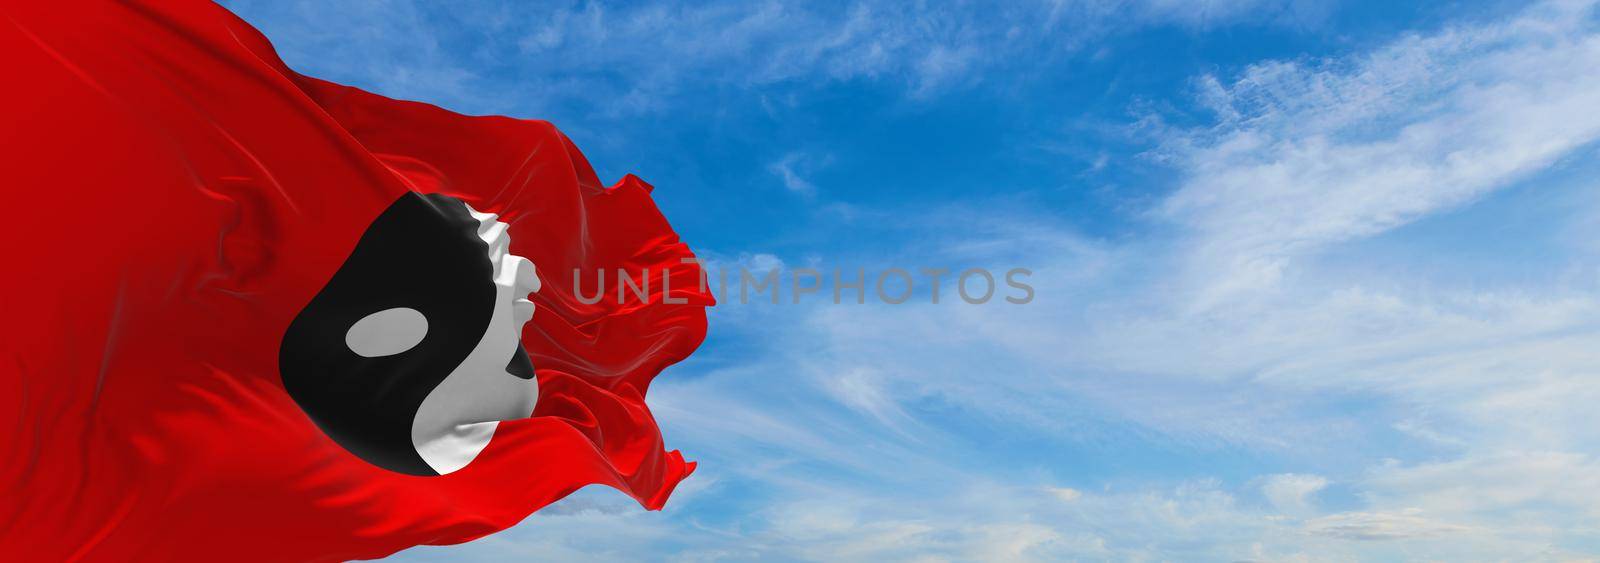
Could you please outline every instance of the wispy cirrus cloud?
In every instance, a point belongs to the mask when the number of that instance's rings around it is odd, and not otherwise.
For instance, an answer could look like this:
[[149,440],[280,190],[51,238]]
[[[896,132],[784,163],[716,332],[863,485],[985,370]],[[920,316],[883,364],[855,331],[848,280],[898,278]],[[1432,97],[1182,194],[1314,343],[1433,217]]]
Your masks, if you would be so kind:
[[1446,536],[1471,532],[1468,527],[1436,522],[1423,517],[1416,508],[1395,513],[1391,512],[1352,512],[1335,514],[1314,519],[1306,523],[1306,530],[1312,534],[1347,540],[1366,541],[1402,540]]
[[786,189],[805,198],[814,198],[817,194],[817,187],[801,175],[808,168],[812,160],[803,152],[790,152],[768,165],[768,171],[778,178]]
[[[1175,131],[1161,151],[1181,174],[1177,188],[1152,214],[1183,227],[1170,237],[1098,242],[1018,215],[992,219],[1031,234],[1036,253],[985,243],[983,224],[919,239],[924,245],[1023,260],[1038,271],[1043,298],[1032,308],[1011,310],[917,307],[819,310],[802,324],[816,329],[790,344],[806,352],[783,361],[821,365],[819,388],[863,365],[872,370],[873,397],[891,397],[897,413],[921,422],[954,411],[1060,445],[1149,432],[1187,447],[1279,452],[1312,467],[1354,454],[1353,467],[1260,475],[1256,491],[1213,482],[1176,491],[1103,494],[1077,486],[1041,485],[1042,494],[1081,508],[1103,502],[1107,508],[1067,517],[1030,505],[1017,511],[1058,531],[1116,528],[1112,509],[1192,501],[1195,513],[1170,513],[1172,528],[1142,525],[1172,539],[1203,529],[1208,538],[1196,557],[1376,557],[1399,552],[1478,560],[1535,553],[1554,558],[1580,553],[1600,517],[1580,485],[1600,477],[1590,453],[1600,442],[1592,412],[1598,296],[1592,277],[1538,279],[1495,290],[1460,282],[1482,265],[1445,263],[1403,271],[1329,263],[1318,254],[1479,203],[1487,195],[1557,171],[1564,158],[1585,154],[1600,132],[1582,109],[1598,101],[1588,78],[1600,45],[1589,2],[1539,4],[1505,19],[1415,34],[1343,59],[1250,65],[1235,79],[1201,78],[1218,89],[1200,92],[1218,120],[1207,128]],[[1089,542],[1116,558],[1183,552],[1149,538],[1098,534]],[[892,444],[898,440],[869,417],[850,427]],[[943,444],[948,428],[909,426],[925,444]],[[923,462],[961,475],[961,464],[934,457]],[[857,440],[841,436],[820,441],[840,446]],[[1237,549],[1253,541],[1260,554]]]
[[1328,483],[1327,479],[1318,475],[1302,474],[1278,474],[1269,476],[1262,483],[1262,492],[1272,506],[1283,512],[1294,514],[1302,514],[1312,510],[1314,501],[1313,495],[1327,487]]
[[[288,62],[300,70],[336,80],[366,84],[389,96],[433,101],[466,112],[572,111],[588,120],[654,114],[693,108],[721,91],[762,92],[780,96],[852,81],[884,85],[917,100],[980,83],[991,70],[1071,53],[1103,36],[1150,27],[1208,29],[1227,24],[1307,25],[1319,19],[1312,3],[1289,0],[1212,0],[1199,7],[1163,0],[1141,0],[1114,3],[1061,1],[993,6],[866,0],[840,3],[742,2],[673,2],[642,4],[595,1],[516,4],[479,0],[442,6],[398,0],[361,0],[330,5],[318,2],[278,3],[232,0],[227,5],[256,18],[279,43]],[[499,93],[516,91],[514,102]]]
[[1234,78],[1203,77],[1197,82],[1204,102],[1219,118],[1213,126],[1176,133],[1164,154],[1186,173],[1187,180],[1156,212],[1195,230],[1194,253],[1215,291],[1248,291],[1277,279],[1287,259],[1325,245],[1378,234],[1440,210],[1462,205],[1521,180],[1600,138],[1600,117],[1588,109],[1600,102],[1600,78],[1589,70],[1600,64],[1600,37],[1595,34],[1593,4],[1584,0],[1541,3],[1507,22],[1451,27],[1429,35],[1410,35],[1369,54],[1337,59],[1262,62],[1250,66]]

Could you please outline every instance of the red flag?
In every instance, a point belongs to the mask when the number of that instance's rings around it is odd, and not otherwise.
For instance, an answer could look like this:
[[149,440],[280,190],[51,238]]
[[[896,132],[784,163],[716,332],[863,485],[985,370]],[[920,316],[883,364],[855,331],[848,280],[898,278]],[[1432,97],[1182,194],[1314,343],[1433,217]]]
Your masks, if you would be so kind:
[[[653,376],[691,353],[704,338],[706,295],[691,254],[654,206],[648,185],[630,175],[608,189],[568,139],[546,122],[458,115],[427,104],[398,101],[294,73],[257,31],[215,4],[194,2],[64,3],[0,1],[0,58],[11,80],[1,92],[0,156],[5,184],[3,338],[0,342],[0,560],[337,560],[383,556],[413,545],[459,543],[496,531],[587,484],[608,484],[657,509],[694,466],[666,450],[643,397]],[[572,274],[620,270],[650,275],[648,299],[625,293],[587,305],[573,293]]]

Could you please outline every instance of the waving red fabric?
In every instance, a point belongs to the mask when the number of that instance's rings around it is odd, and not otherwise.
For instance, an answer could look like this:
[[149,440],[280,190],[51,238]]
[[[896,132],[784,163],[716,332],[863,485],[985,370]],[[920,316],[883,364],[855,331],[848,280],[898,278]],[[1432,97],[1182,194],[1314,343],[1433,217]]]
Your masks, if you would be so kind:
[[[656,510],[694,466],[666,449],[644,399],[651,378],[691,353],[705,337],[707,295],[691,253],[654,206],[648,185],[631,176],[606,188],[570,141],[547,122],[457,115],[427,104],[399,101],[296,74],[282,63],[262,35],[218,5],[196,1],[55,3],[0,1],[0,58],[11,80],[0,92],[5,192],[0,389],[0,560],[338,560],[379,557],[413,545],[460,543],[510,526],[588,483],[614,486]],[[286,391],[279,358],[288,327],[339,270],[380,215],[407,193],[447,196],[509,224],[510,253],[531,259],[542,282],[520,341],[537,373],[537,406],[529,417],[500,422],[486,448],[464,467],[443,475],[411,475],[383,468],[340,446]],[[574,294],[571,273],[620,269],[653,276],[646,300],[625,292],[587,305]]]

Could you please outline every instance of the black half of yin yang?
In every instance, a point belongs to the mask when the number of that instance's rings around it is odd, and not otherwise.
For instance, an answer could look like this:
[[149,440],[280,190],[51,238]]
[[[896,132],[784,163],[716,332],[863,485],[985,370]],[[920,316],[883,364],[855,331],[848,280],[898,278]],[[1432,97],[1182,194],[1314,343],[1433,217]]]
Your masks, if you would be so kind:
[[[487,332],[496,306],[495,268],[479,230],[483,224],[462,201],[442,195],[425,195],[408,192],[386,209],[366,231],[344,264],[289,325],[280,348],[280,371],[286,391],[323,432],[348,451],[370,463],[400,473],[429,476],[441,474],[419,454],[412,437],[413,422],[423,401],[473,352]],[[502,376],[532,378],[532,368],[518,343]],[[353,334],[376,331],[382,338],[362,343]]]

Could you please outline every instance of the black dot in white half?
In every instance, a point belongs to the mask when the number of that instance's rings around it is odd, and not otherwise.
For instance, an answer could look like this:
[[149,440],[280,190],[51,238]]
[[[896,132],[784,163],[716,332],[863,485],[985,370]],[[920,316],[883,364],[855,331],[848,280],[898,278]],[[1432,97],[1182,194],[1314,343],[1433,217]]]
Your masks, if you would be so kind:
[[346,261],[289,325],[280,348],[280,371],[286,391],[325,434],[349,452],[379,467],[410,475],[428,476],[448,474],[467,466],[490,443],[499,422],[530,416],[539,395],[533,368],[520,342],[522,326],[532,317],[534,305],[526,297],[540,288],[532,262],[510,253],[507,226],[492,214],[480,213],[455,197],[406,193],[385,210],[367,229]]

